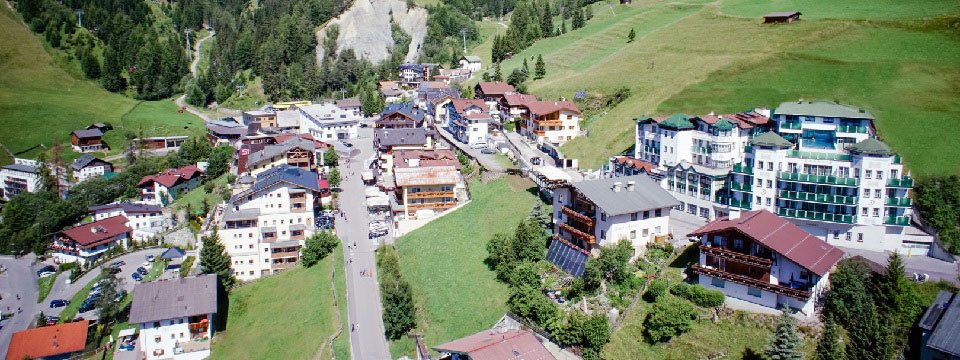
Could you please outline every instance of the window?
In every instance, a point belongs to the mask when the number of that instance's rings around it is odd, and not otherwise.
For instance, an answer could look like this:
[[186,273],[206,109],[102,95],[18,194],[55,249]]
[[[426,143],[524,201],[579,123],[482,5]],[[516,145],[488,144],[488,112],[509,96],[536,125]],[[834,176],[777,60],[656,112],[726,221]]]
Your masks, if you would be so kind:
[[605,239],[605,230],[601,230],[600,237],[601,239]]
[[725,282],[723,279],[717,278],[713,277],[715,278],[711,278],[711,285],[718,288],[724,288],[725,286]]
[[879,217],[879,208],[874,208],[873,211],[873,217]]
[[661,217],[662,215],[662,209],[656,209],[655,212],[655,217]]
[[861,210],[861,216],[868,216],[868,209],[866,208],[861,208],[862,212]]
[[756,297],[758,297],[758,298],[762,296],[762,294],[761,290],[756,288],[750,287],[748,287],[748,292],[747,290],[748,295]]
[[773,162],[767,162],[767,170],[771,170],[772,171],[774,169],[773,164]]
[[890,178],[897,178],[898,176],[898,170],[893,169],[891,172]]
[[636,230],[631,230],[630,233],[630,239],[635,239],[637,238],[637,234]]
[[862,233],[858,233],[857,236],[858,239],[856,240],[859,242],[863,242],[863,235]]
[[872,170],[865,170],[865,176],[863,176],[867,179],[871,179],[872,177]]
[[846,232],[846,239],[847,241],[851,241],[852,240],[851,235],[852,234],[848,232],[847,234]]
[[882,180],[883,178],[883,172],[881,171],[877,171],[876,176],[876,177],[878,180]]
[[656,228],[655,226],[655,233],[658,234],[662,233],[661,228],[661,226],[657,226]]
[[631,213],[631,221],[637,221],[638,219],[638,213]]
[[757,205],[761,205],[762,203],[762,198],[759,196],[755,196],[755,202]]
[[643,219],[645,219],[649,218],[650,214],[650,212],[648,211],[644,211],[643,214]]
[[156,338],[154,339],[156,343],[160,343],[161,341],[161,337],[158,335],[154,337]]
[[836,230],[834,230],[833,235],[834,239],[839,239],[840,235],[840,232]]
[[607,220],[605,212],[601,212],[601,221],[605,221]]
[[741,239],[734,239],[733,245],[735,249],[740,249],[743,247],[743,243]]
[[766,197],[766,205],[768,206],[772,206],[772,198],[768,197],[767,199]]
[[773,188],[773,185],[772,180],[766,180],[766,187],[769,188]]
[[863,192],[863,197],[865,198],[869,198],[870,194],[870,193],[869,189],[864,189]]
[[874,197],[880,199],[878,198],[882,198],[882,191],[879,189],[875,189],[874,192]]
[[649,236],[649,229],[643,229],[642,232],[642,236],[645,238]]

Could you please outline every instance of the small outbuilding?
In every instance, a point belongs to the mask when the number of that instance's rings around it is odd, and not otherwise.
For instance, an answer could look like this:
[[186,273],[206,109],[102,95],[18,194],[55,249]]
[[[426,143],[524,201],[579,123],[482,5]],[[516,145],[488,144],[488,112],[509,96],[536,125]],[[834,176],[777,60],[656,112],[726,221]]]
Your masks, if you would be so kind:
[[791,23],[800,20],[801,12],[775,12],[764,15],[764,24],[773,23]]

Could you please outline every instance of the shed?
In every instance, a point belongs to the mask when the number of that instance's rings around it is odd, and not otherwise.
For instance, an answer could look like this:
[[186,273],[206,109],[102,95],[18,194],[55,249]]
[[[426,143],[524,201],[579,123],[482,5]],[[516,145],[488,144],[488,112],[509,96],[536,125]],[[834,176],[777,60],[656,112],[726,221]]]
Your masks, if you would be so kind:
[[791,23],[800,20],[801,13],[795,11],[793,12],[775,12],[764,15],[764,23]]
[[177,247],[173,247],[168,249],[161,254],[161,259],[174,260],[178,260],[182,259],[185,255],[185,251]]

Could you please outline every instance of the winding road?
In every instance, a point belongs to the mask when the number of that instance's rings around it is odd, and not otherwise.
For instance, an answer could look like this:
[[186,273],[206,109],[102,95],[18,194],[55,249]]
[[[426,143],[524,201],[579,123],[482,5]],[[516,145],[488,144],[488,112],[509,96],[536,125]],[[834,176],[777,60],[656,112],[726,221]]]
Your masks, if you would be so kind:
[[191,64],[191,72],[196,79],[197,75],[197,70],[200,57],[200,51],[202,43],[212,38],[217,32],[211,29],[207,35],[207,36],[203,38],[198,40],[194,46],[193,53],[193,60]]

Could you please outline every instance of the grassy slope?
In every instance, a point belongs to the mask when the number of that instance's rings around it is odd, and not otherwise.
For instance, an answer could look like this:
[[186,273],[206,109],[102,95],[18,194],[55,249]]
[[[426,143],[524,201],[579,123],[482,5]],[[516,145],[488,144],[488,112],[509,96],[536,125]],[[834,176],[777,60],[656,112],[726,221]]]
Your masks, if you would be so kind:
[[[787,26],[764,26],[754,14],[783,9],[784,1],[762,2],[738,0],[672,2],[648,0],[629,6],[611,5],[608,1],[595,5],[595,16],[585,28],[541,41],[504,63],[504,75],[523,61],[542,53],[547,64],[547,78],[529,83],[532,92],[544,98],[571,97],[576,90],[608,92],[625,85],[633,90],[633,96],[586,127],[591,136],[574,140],[563,147],[566,154],[580,159],[584,167],[594,167],[610,156],[632,146],[633,118],[645,114],[665,114],[676,111],[695,113],[714,111],[737,111],[756,106],[769,106],[801,97],[833,99],[869,108],[877,114],[881,135],[905,156],[912,169],[919,174],[960,174],[960,168],[942,153],[957,155],[959,150],[951,149],[945,139],[931,146],[911,146],[910,142],[930,132],[934,121],[957,120],[956,94],[960,91],[954,86],[960,61],[955,55],[960,47],[957,37],[933,31],[912,31],[898,24],[844,20],[816,20],[827,17],[902,19],[956,12],[958,5],[955,1],[924,0],[926,8],[917,10],[915,4],[891,5],[889,1],[852,0],[839,3],[803,1],[790,8],[804,11],[804,21]],[[627,45],[626,35],[632,27],[637,33],[637,40]],[[936,131],[960,132],[957,128],[940,127]],[[789,62],[802,57],[802,65]],[[939,55],[926,49],[941,49]],[[916,54],[913,45],[924,49]]]
[[[104,140],[113,147],[113,152],[119,152],[124,131],[137,131],[142,123],[145,135],[190,134],[200,134],[203,123],[197,118],[189,114],[179,115],[171,101],[141,102],[105,91],[92,81],[76,79],[59,67],[42,46],[38,37],[31,33],[7,7],[0,5],[0,66],[5,70],[0,73],[0,121],[6,125],[5,131],[0,131],[0,142],[14,153],[25,152],[16,156],[34,157],[42,150],[34,147],[39,144],[49,147],[55,138],[68,145],[70,132],[96,122],[111,122],[117,130],[108,133]],[[75,155],[68,155],[67,159],[74,159]]]
[[[511,176],[487,183],[472,182],[471,187],[472,203],[421,228],[399,239],[398,244],[403,274],[412,286],[418,310],[419,327],[416,331],[423,332],[427,345],[435,345],[471,334],[490,327],[504,314],[508,293],[505,285],[496,281],[494,273],[482,262],[486,256],[486,244],[493,233],[503,231],[512,232],[517,223],[527,215],[536,198],[525,189],[533,184]],[[413,356],[413,341],[405,338],[394,343],[390,349],[394,359],[404,355]]]
[[333,256],[329,256],[310,269],[298,267],[277,275],[261,279],[233,291],[230,295],[230,309],[226,331],[220,334],[213,347],[213,359],[313,359],[322,342],[335,331],[332,289],[330,285],[331,267],[334,263]]

